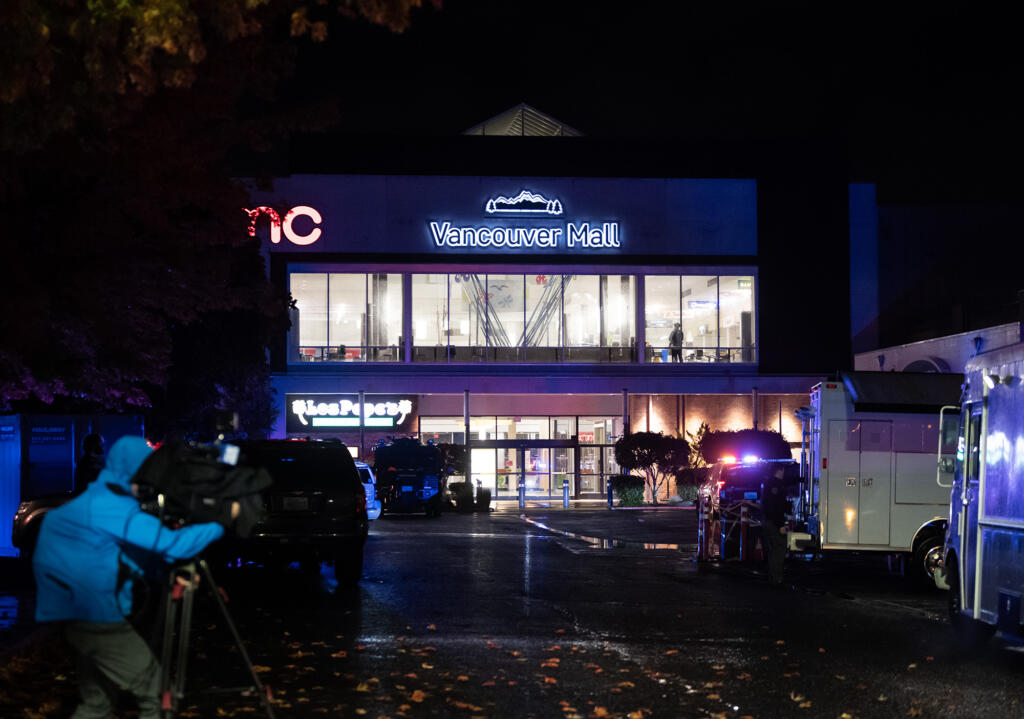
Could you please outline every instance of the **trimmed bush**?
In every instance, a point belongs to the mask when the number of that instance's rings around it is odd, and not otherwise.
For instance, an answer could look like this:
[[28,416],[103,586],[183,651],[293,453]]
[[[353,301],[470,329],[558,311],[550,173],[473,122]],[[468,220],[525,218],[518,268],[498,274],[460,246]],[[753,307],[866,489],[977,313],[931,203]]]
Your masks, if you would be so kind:
[[618,498],[619,502],[619,506],[642,506],[644,498],[645,479],[639,476],[624,474],[609,476],[609,483],[613,491]]
[[449,485],[448,488],[453,499],[456,511],[468,512],[472,512],[474,508],[474,502],[472,486],[469,482],[457,482]]

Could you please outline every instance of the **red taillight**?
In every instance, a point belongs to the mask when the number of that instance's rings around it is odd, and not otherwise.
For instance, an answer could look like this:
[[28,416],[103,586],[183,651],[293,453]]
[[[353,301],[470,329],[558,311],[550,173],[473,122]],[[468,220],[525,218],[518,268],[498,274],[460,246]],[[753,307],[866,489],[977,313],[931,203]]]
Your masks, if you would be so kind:
[[827,457],[823,457],[822,460],[822,467],[823,469],[827,469]]
[[357,513],[363,513],[367,511],[367,503],[365,489],[359,496],[357,503]]

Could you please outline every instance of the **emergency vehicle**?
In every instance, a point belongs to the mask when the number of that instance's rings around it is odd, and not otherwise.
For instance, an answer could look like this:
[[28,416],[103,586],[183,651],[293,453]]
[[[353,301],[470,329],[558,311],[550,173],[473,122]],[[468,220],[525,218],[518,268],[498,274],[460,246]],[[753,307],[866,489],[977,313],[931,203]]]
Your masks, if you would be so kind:
[[961,405],[954,473],[950,497],[950,521],[942,549],[943,561],[935,575],[936,586],[949,589],[949,609],[951,622],[962,642],[976,644],[989,638],[997,629],[1007,635],[1024,638],[1021,596],[1024,592],[1024,343],[981,354],[968,362]]
[[[804,552],[847,551],[888,553],[909,578],[930,581],[942,557],[943,539],[949,515],[949,489],[956,435],[951,431],[940,437],[940,420],[944,406],[954,410],[963,379],[960,374],[874,372],[843,372],[838,380],[821,382],[811,390],[811,405],[796,412],[803,421],[800,494],[794,500],[794,531],[788,535],[789,549]],[[948,461],[938,474],[946,489],[936,482],[936,451]]]

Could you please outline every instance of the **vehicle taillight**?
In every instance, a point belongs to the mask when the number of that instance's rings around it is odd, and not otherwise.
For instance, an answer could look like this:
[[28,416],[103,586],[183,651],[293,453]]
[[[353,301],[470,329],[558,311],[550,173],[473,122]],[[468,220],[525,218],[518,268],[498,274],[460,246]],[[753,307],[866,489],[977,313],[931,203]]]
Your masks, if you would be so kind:
[[357,513],[363,513],[367,511],[367,504],[365,490],[359,493],[359,497],[357,501]]

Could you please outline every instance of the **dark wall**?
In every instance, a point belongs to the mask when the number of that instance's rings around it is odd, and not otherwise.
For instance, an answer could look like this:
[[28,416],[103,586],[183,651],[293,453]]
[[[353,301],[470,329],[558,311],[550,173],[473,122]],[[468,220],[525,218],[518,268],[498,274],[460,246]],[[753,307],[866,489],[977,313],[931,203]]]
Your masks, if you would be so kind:
[[848,185],[843,169],[826,157],[797,156],[776,159],[777,172],[768,171],[758,179],[758,212],[760,279],[760,368],[762,372],[796,372],[819,373],[852,367],[850,320]]
[[1016,321],[1019,317],[1018,291],[1024,289],[1024,276],[1020,271],[1021,242],[1020,220],[1022,208],[1006,205],[881,205],[879,209],[879,343],[884,347]]

